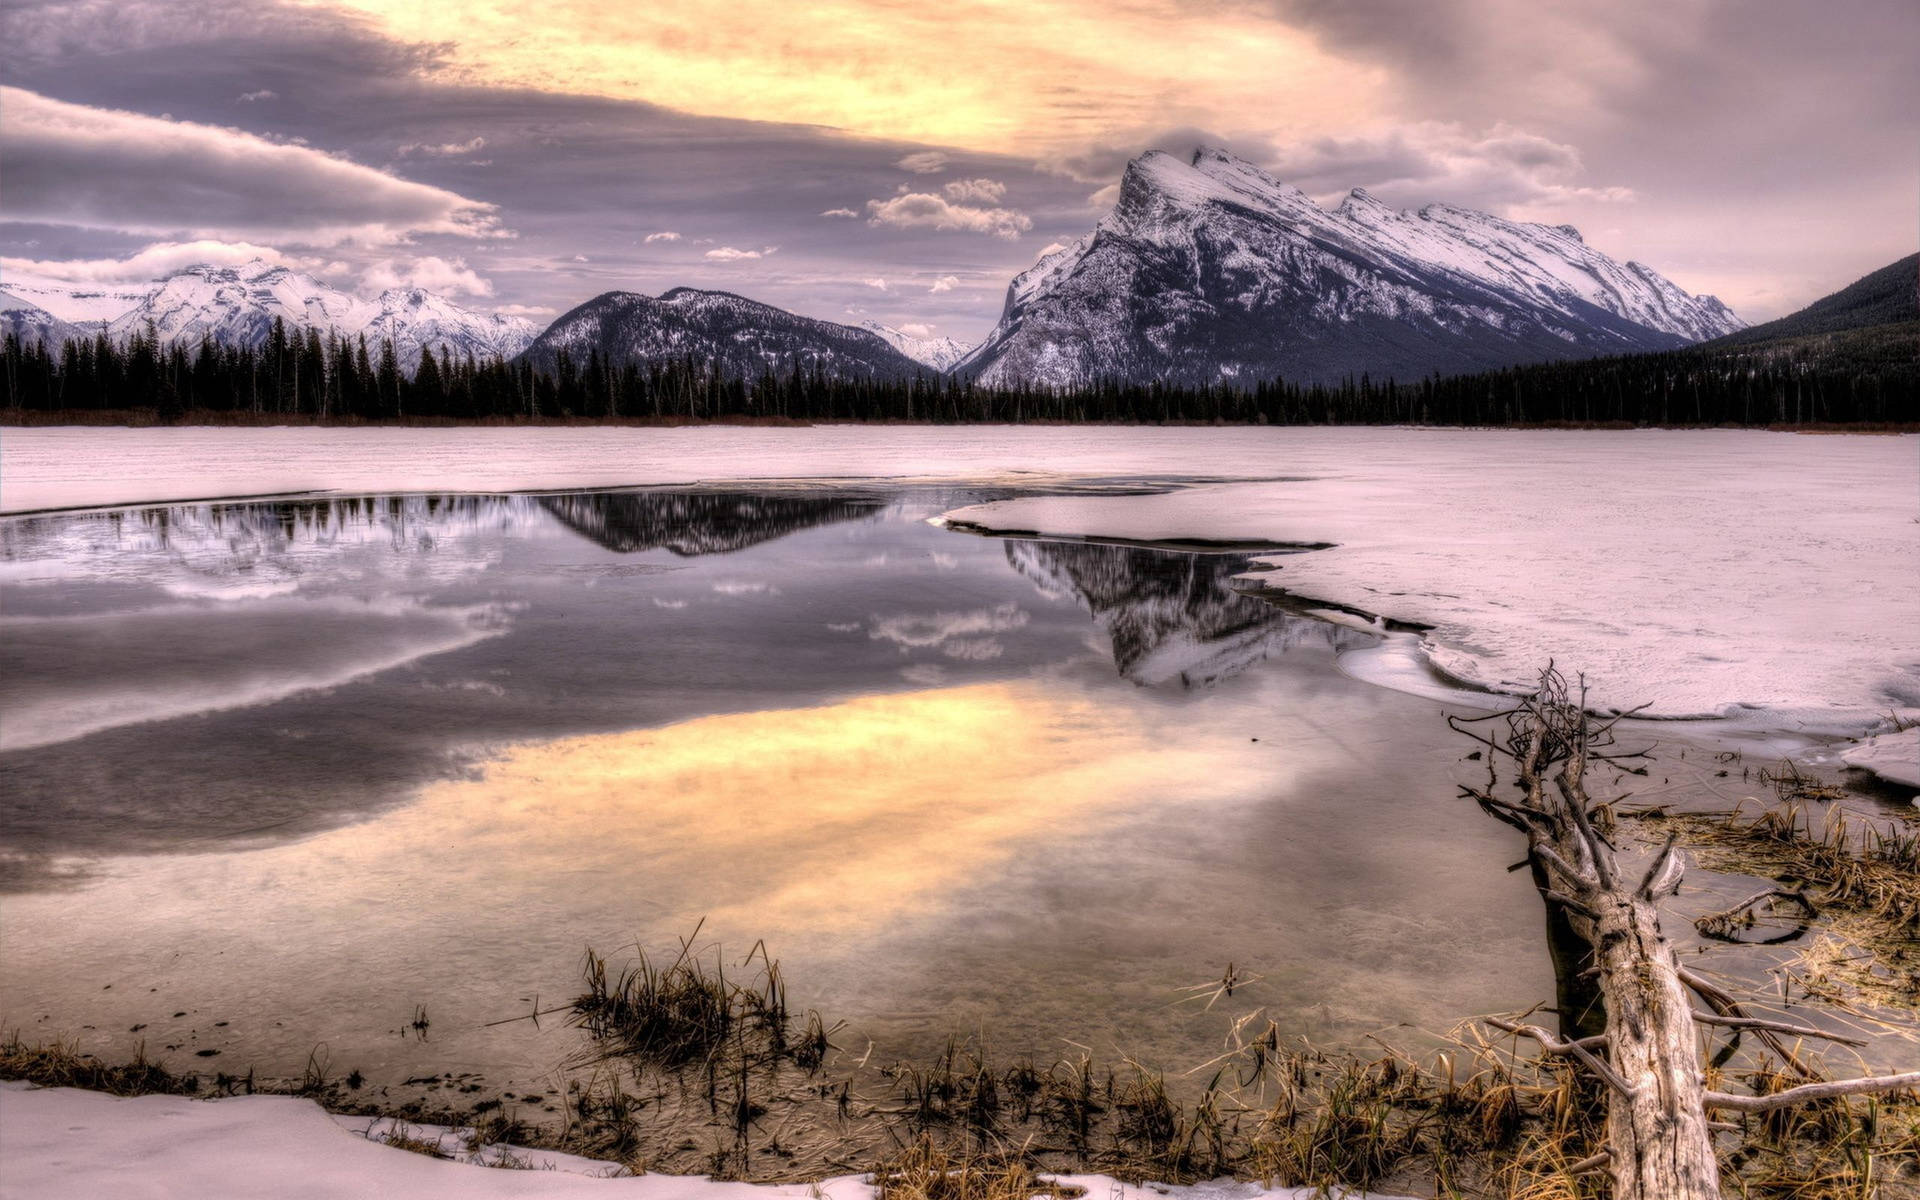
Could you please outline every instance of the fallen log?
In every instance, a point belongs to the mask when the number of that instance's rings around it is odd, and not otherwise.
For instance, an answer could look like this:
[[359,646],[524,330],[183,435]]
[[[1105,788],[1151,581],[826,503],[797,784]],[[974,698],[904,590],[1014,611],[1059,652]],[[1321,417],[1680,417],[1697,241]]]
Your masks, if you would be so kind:
[[[1591,1013],[1573,1022],[1563,1010],[1560,1036],[1534,1025],[1492,1020],[1489,1025],[1537,1042],[1544,1052],[1573,1059],[1604,1085],[1606,1143],[1602,1152],[1576,1165],[1583,1171],[1607,1171],[1614,1200],[1714,1200],[1721,1195],[1713,1134],[1728,1127],[1708,1115],[1714,1109],[1754,1113],[1836,1097],[1903,1090],[1920,1085],[1920,1074],[1822,1082],[1779,1041],[1779,1033],[1847,1040],[1814,1029],[1747,1016],[1730,995],[1683,970],[1660,926],[1660,901],[1677,891],[1685,866],[1671,837],[1637,880],[1623,876],[1614,848],[1598,828],[1584,779],[1591,763],[1615,758],[1613,729],[1620,716],[1598,722],[1586,711],[1584,691],[1570,697],[1565,679],[1549,665],[1535,694],[1507,713],[1473,719],[1449,718],[1451,726],[1490,749],[1488,783],[1461,789],[1488,814],[1525,833],[1536,884],[1550,911],[1550,928],[1570,930],[1580,945],[1578,960],[1556,948],[1563,1005],[1571,992],[1569,979],[1589,981],[1599,997],[1603,1032],[1593,1032]],[[1809,1083],[1774,1094],[1744,1097],[1707,1089],[1699,1032],[1702,1027],[1749,1031]],[[1512,764],[1518,800],[1498,796],[1501,760]],[[1488,731],[1487,721],[1504,721],[1504,734]],[[1713,1011],[1701,1012],[1692,1005],[1696,993]]]

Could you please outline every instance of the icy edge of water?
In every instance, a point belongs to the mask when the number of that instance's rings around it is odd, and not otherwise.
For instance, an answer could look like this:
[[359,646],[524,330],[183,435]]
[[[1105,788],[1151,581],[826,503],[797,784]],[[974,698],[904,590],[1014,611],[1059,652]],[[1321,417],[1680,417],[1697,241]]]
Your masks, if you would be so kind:
[[[812,1184],[748,1184],[672,1175],[616,1175],[618,1165],[555,1152],[507,1147],[488,1150],[534,1169],[491,1169],[482,1163],[431,1157],[376,1141],[393,1127],[387,1119],[330,1115],[312,1100],[280,1096],[244,1096],[208,1100],[174,1096],[119,1097],[74,1089],[45,1089],[15,1082],[0,1085],[0,1200],[37,1200],[58,1196],[213,1196],[286,1200],[356,1200],[368,1196],[404,1196],[412,1200],[570,1200],[575,1197],[617,1197],[629,1200],[872,1200],[875,1191],[863,1176],[843,1176]],[[1306,1188],[1276,1188],[1230,1180],[1184,1186],[1124,1184],[1105,1176],[1060,1175],[1053,1178],[1085,1188],[1090,1200],[1304,1200],[1322,1194]],[[465,1149],[457,1130],[405,1122],[402,1132],[457,1153]]]
[[[1867,771],[1888,783],[1920,790],[1920,725],[1865,738],[1841,753],[1840,758],[1845,765]],[[1915,803],[1920,805],[1920,796],[1915,796]]]

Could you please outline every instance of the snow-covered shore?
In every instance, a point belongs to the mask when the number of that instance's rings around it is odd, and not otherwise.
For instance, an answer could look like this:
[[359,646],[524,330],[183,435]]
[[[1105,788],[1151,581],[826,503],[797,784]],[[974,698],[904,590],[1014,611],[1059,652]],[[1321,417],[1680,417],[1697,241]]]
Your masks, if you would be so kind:
[[[539,1150],[511,1150],[513,1157],[533,1170],[496,1169],[409,1152],[365,1135],[376,1123],[364,1118],[331,1116],[310,1100],[275,1095],[204,1100],[175,1096],[118,1097],[73,1089],[41,1089],[18,1083],[0,1083],[0,1200],[52,1200],[69,1197],[170,1200],[194,1196],[241,1200],[361,1200],[370,1196],[418,1200],[871,1200],[875,1190],[861,1176],[845,1176],[813,1185],[756,1185],[668,1175],[610,1177],[617,1165]],[[1312,1189],[1277,1188],[1227,1181],[1185,1187],[1133,1186],[1100,1176],[1060,1176],[1062,1181],[1085,1187],[1090,1200],[1308,1200]],[[435,1127],[408,1126],[406,1132],[453,1147],[458,1140]]]
[[498,491],[784,479],[1058,482],[1089,478],[1230,480],[1148,496],[1078,495],[1005,501],[952,514],[987,528],[1144,539],[1201,538],[1337,543],[1333,549],[1278,558],[1264,581],[1307,597],[1432,626],[1421,647],[1434,667],[1492,690],[1522,687],[1548,658],[1592,681],[1595,701],[1671,717],[1739,715],[1767,730],[1860,734],[1887,712],[1920,716],[1920,554],[1915,437],[1805,436],[1743,431],[1536,431],[1383,429],[829,426],[812,428],[282,429],[8,429],[0,432],[0,512],[291,492]]

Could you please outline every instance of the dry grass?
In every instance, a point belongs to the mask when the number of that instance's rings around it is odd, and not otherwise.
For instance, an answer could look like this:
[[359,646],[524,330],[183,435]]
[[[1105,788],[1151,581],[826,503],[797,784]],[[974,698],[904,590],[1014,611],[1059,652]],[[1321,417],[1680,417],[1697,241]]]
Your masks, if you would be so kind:
[[144,1042],[137,1048],[133,1059],[124,1063],[106,1063],[95,1056],[79,1052],[74,1045],[59,1040],[31,1046],[23,1042],[15,1030],[0,1047],[0,1078],[26,1081],[40,1086],[81,1088],[123,1096],[154,1094],[196,1095],[201,1089],[201,1080],[195,1075],[176,1075],[146,1058]]
[[437,1136],[430,1139],[421,1135],[419,1131],[396,1121],[393,1126],[378,1138],[386,1146],[433,1158],[442,1159],[451,1157],[442,1151],[440,1140]]
[[922,1137],[875,1167],[870,1176],[877,1200],[1031,1200],[1038,1195],[1073,1200],[1086,1194],[1084,1188],[1056,1183],[1041,1176],[1018,1153],[956,1153]]
[[1796,927],[1764,941],[1794,940],[1818,922],[1819,935],[1806,942],[1791,975],[1805,995],[1857,1012],[1864,1006],[1893,1012],[1897,1025],[1913,1030],[1913,1009],[1920,1004],[1920,826],[1909,823],[1871,821],[1816,799],[1823,786],[1796,773],[1770,776],[1782,799],[1754,812],[1744,804],[1720,813],[1643,812],[1632,815],[1679,832],[1710,869],[1767,876],[1780,884],[1780,894],[1744,911],[1708,914],[1696,922],[1703,934],[1725,940],[1749,940],[1758,921],[1784,911]]

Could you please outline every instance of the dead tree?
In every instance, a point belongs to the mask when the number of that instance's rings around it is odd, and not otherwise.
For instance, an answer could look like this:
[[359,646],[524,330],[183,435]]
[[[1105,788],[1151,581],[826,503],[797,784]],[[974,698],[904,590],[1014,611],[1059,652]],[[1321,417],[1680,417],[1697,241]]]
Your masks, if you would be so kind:
[[[1710,1109],[1757,1112],[1835,1096],[1888,1092],[1920,1085],[1920,1073],[1835,1082],[1819,1081],[1780,1040],[1780,1035],[1833,1038],[1817,1030],[1746,1016],[1732,996],[1683,970],[1659,926],[1659,901],[1677,890],[1685,868],[1671,838],[1638,878],[1623,876],[1613,847],[1596,825],[1596,806],[1585,790],[1588,765],[1615,757],[1614,718],[1596,723],[1586,710],[1584,690],[1570,699],[1564,678],[1549,665],[1535,694],[1504,715],[1449,723],[1490,750],[1487,786],[1461,789],[1486,812],[1524,833],[1541,895],[1586,945],[1584,972],[1593,979],[1605,1012],[1604,1034],[1560,1037],[1536,1026],[1492,1020],[1495,1027],[1533,1039],[1547,1052],[1572,1058],[1603,1083],[1606,1104],[1604,1160],[1581,1165],[1610,1172],[1614,1200],[1715,1200],[1720,1194]],[[1698,1030],[1703,1025],[1751,1032],[1809,1083],[1777,1094],[1749,1097],[1707,1090]],[[1515,797],[1496,796],[1502,759],[1513,764]],[[1504,721],[1504,736],[1486,731],[1491,720]],[[1710,1011],[1696,1010],[1691,996],[1698,995]]]

